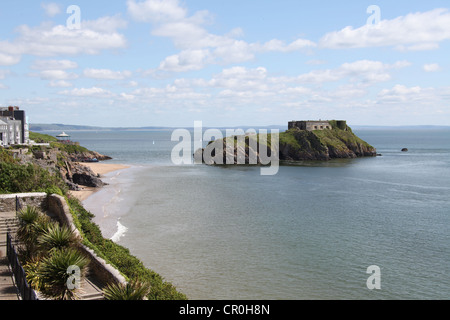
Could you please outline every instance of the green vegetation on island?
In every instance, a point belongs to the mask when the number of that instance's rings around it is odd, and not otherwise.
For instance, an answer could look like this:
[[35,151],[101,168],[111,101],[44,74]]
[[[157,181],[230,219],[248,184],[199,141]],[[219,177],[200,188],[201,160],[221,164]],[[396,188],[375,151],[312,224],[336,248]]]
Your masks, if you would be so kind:
[[280,161],[287,161],[318,160],[328,160],[338,158],[346,158],[369,157],[376,156],[376,149],[372,146],[355,135],[349,126],[339,126],[337,121],[329,121],[333,129],[307,131],[296,128],[292,128],[284,132],[280,133]]

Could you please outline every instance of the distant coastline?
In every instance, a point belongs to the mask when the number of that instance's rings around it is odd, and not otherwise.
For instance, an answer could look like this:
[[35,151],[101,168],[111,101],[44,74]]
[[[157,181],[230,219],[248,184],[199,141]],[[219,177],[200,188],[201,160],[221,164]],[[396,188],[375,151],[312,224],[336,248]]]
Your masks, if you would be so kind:
[[[193,129],[193,127],[185,126],[187,127],[171,127],[159,126],[137,127],[105,127],[93,126],[77,125],[55,124],[30,124],[30,131],[42,132],[44,131],[48,132],[75,131],[159,131],[179,129]],[[416,125],[394,126],[385,126],[363,125],[352,125],[353,130],[450,130],[450,126],[428,125]],[[270,125],[266,126],[238,126],[242,129],[252,128],[267,129],[279,129],[280,131],[284,131],[288,129],[286,125]],[[218,129],[229,129],[238,128],[235,126],[228,127],[214,127]]]

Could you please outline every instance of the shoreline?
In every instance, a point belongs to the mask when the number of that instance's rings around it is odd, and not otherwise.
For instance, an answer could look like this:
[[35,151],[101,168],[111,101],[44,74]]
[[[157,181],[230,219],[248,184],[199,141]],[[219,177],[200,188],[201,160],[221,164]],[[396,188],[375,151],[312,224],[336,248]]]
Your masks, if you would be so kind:
[[[102,178],[102,176],[112,172],[118,171],[130,168],[132,166],[120,164],[113,164],[97,162],[98,163],[79,163],[91,169],[94,173]],[[102,189],[103,188],[97,188],[81,186],[79,187],[83,189],[79,191],[69,191],[71,195],[76,198],[82,202],[89,198],[93,194]]]

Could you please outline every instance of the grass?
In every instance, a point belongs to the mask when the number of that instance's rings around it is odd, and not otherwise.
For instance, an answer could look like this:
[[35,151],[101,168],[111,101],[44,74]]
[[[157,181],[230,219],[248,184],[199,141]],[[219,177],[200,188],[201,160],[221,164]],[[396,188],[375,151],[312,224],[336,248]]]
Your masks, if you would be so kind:
[[33,132],[30,132],[30,139],[38,143],[50,143],[50,147],[60,149],[58,150],[66,152],[69,154],[79,154],[91,151],[86,148],[78,145],[71,145],[62,143],[55,137],[50,135]]
[[314,131],[314,133],[324,144],[337,150],[341,150],[342,151],[348,149],[348,146],[353,145],[362,145],[367,147],[372,148],[369,144],[358,137],[350,130],[344,131],[346,130],[342,130],[335,128],[331,129],[333,130]]
[[30,139],[38,143],[43,143],[58,142],[58,140],[56,137],[49,135],[33,132],[30,131],[29,134]]

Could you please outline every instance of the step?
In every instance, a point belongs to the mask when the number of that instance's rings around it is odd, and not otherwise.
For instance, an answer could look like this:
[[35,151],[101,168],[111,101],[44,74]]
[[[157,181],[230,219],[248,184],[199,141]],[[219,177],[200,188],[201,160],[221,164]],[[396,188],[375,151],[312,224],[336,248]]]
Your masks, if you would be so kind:
[[104,300],[104,297],[102,293],[98,292],[99,293],[93,293],[82,295],[80,296],[80,300]]
[[[6,241],[0,241],[0,247],[6,247],[7,243]],[[12,241],[12,243],[15,247],[16,246],[20,244],[18,241]]]
[[0,235],[6,235],[8,233],[16,233],[14,232],[18,230],[13,229],[8,229],[10,230],[4,229],[6,230],[0,230]]

